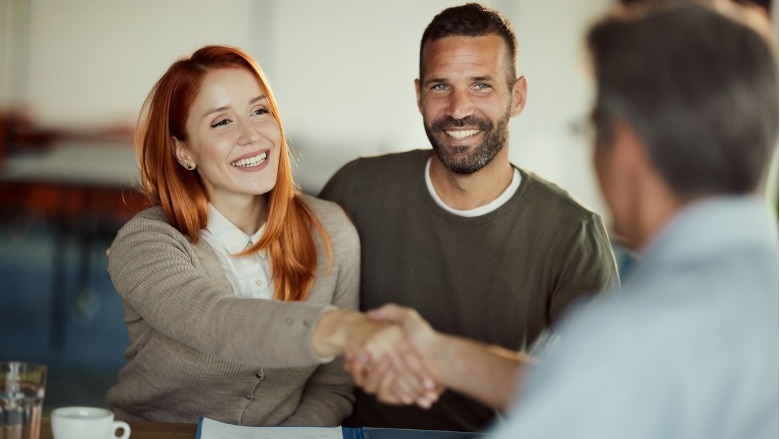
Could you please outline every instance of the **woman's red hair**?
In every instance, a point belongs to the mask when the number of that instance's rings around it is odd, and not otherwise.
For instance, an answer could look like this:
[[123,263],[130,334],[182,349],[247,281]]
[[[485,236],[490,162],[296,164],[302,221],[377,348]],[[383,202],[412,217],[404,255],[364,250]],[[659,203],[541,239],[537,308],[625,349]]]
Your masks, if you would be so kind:
[[267,248],[271,258],[276,299],[286,301],[304,301],[313,283],[318,263],[315,245],[311,230],[316,227],[326,248],[327,256],[331,257],[330,241],[326,232],[316,217],[298,196],[298,190],[292,178],[289,150],[275,99],[262,70],[250,56],[238,48],[223,46],[205,46],[192,54],[175,62],[156,83],[145,100],[136,131],[136,150],[140,166],[142,190],[152,203],[162,207],[170,223],[194,242],[198,242],[200,230],[208,224],[208,195],[198,173],[185,170],[176,161],[173,137],[185,142],[188,138],[185,128],[188,113],[206,73],[216,69],[246,69],[255,75],[267,98],[270,111],[282,132],[277,178],[274,188],[267,194],[268,212],[265,231],[260,241],[241,254],[250,254]]

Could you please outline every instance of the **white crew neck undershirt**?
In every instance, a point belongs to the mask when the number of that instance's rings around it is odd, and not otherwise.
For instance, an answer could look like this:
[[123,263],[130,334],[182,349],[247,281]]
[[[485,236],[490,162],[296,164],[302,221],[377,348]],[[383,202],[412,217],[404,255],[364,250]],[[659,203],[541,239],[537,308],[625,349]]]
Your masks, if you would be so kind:
[[438,205],[445,210],[453,214],[463,217],[475,217],[487,214],[496,210],[508,201],[516,192],[520,185],[522,177],[518,169],[514,168],[513,176],[510,184],[499,196],[492,201],[486,204],[473,209],[465,210],[454,209],[445,204],[443,200],[439,197],[434,188],[430,176],[430,166],[432,158],[429,158],[426,164],[425,171],[425,179],[426,185],[431,196]]

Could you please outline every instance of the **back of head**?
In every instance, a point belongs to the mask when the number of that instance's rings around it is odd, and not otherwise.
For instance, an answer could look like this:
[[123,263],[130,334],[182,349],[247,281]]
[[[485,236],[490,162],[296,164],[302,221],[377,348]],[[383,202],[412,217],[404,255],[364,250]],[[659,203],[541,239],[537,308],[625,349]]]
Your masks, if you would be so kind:
[[623,119],[632,126],[645,144],[652,163],[677,195],[685,199],[720,193],[745,193],[755,190],[763,175],[777,141],[778,129],[778,73],[769,24],[764,16],[729,2],[699,2],[691,0],[636,2],[620,9],[595,25],[587,36],[598,88],[594,119],[602,139],[609,136],[612,120]]
[[512,83],[516,77],[517,53],[517,41],[509,21],[496,11],[480,4],[474,3],[469,3],[464,5],[447,8],[434,17],[425,30],[420,43],[420,78],[423,78],[423,51],[427,42],[451,36],[466,36],[475,37],[489,35],[499,35],[504,39],[511,64],[511,72],[507,72]]

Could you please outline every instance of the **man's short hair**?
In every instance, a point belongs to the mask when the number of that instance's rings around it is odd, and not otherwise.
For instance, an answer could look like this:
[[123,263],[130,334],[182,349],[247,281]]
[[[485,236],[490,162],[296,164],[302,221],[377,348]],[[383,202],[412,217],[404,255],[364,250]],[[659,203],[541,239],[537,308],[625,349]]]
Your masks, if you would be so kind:
[[599,133],[599,147],[609,147],[612,122],[619,118],[628,122],[644,142],[653,165],[658,169],[672,190],[685,199],[719,193],[745,193],[755,190],[762,178],[777,142],[778,130],[778,64],[770,37],[771,29],[766,17],[729,2],[678,1],[640,2],[636,5],[620,9],[591,28],[587,40],[597,81],[598,93],[593,118]]
[[507,74],[510,87],[514,84],[516,77],[517,55],[517,41],[509,21],[497,11],[477,3],[470,3],[448,8],[435,16],[424,32],[421,40],[419,61],[420,79],[423,80],[423,51],[427,42],[451,36],[465,36],[476,37],[494,34],[500,36],[504,40],[510,64]]

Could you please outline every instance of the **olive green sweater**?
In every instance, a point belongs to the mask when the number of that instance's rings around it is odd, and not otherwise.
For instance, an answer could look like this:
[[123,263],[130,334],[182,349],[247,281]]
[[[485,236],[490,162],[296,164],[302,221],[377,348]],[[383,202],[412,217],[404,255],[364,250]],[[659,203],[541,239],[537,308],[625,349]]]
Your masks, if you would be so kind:
[[117,291],[123,299],[130,346],[125,353],[128,363],[120,371],[118,384],[108,391],[107,400],[118,419],[175,422],[196,422],[199,416],[242,425],[338,425],[352,410],[353,397],[350,377],[345,373],[339,360],[323,364],[314,351],[310,341],[315,324],[328,306],[356,308],[358,303],[359,261],[359,241],[355,230],[341,208],[332,203],[302,195],[303,199],[322,223],[331,241],[333,259],[329,269],[324,247],[317,232],[312,232],[317,247],[318,265],[316,279],[305,303],[236,298],[232,293],[218,257],[204,239],[195,244],[170,225],[160,207],[153,207],[137,215],[121,229],[111,247],[108,270]]
[[[617,279],[617,271],[609,239],[601,218],[584,207],[560,188],[523,169],[521,184],[512,197],[494,211],[477,217],[460,217],[441,208],[430,195],[425,182],[425,166],[433,150],[427,149],[354,160],[339,170],[322,191],[321,197],[340,203],[353,218],[361,239],[362,253],[361,282],[361,309],[371,309],[390,301],[415,308],[435,329],[520,351],[526,350],[564,313],[571,303],[606,288]],[[494,420],[495,411],[459,394],[447,391],[431,410],[383,405],[374,398],[359,392],[354,415],[343,425],[448,430],[479,430]]]

